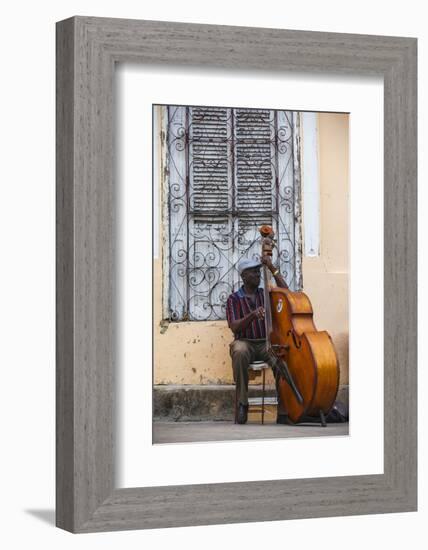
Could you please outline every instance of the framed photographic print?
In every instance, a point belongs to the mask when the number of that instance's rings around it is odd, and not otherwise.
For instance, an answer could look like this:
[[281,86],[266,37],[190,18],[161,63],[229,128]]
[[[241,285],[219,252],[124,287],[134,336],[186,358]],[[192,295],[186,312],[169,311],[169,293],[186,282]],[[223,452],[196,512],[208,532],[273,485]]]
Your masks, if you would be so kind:
[[[285,284],[290,292],[305,290],[316,304],[318,324],[327,324],[333,332],[334,350],[329,337],[319,346],[332,352],[331,392],[322,411],[328,415],[340,390],[345,421],[348,398],[348,185],[348,114],[303,112],[288,110],[213,106],[153,105],[153,136],[159,152],[153,189],[156,218],[153,288],[155,300],[153,442],[185,441],[190,437],[230,439],[275,438],[348,433],[348,426],[331,424],[329,431],[309,430],[308,424],[319,424],[318,408],[312,422],[297,402],[292,421],[275,401],[282,394],[279,375],[277,392],[272,371],[257,367],[264,359],[275,373],[281,368],[272,346],[270,356],[267,351],[263,288],[267,284]],[[259,228],[264,225],[272,226],[274,238],[271,269],[261,270],[261,236]],[[283,423],[280,429],[230,429],[235,411],[237,425],[262,416],[262,423]],[[251,282],[242,285],[243,265],[259,271],[255,294],[251,294]],[[270,321],[277,325],[285,309],[287,294],[280,293]],[[300,355],[304,350],[283,327],[284,342]],[[234,335],[226,322],[249,318],[249,324]],[[240,418],[235,392],[243,392]],[[186,420],[199,422],[195,436]],[[239,380],[249,368],[253,381]],[[317,366],[317,385],[321,384],[320,373],[325,364]],[[288,350],[288,369],[293,368],[293,361]],[[322,250],[319,243],[321,226],[324,236]],[[330,296],[324,291],[325,287],[336,289]],[[312,398],[312,387],[306,398],[307,404]],[[296,430],[297,417],[300,425],[306,429]],[[259,319],[253,318],[260,306]],[[299,311],[295,316],[312,314]],[[204,423],[215,420],[215,426]],[[284,428],[287,421],[293,429]],[[292,396],[283,396],[290,403]]]
[[[57,526],[75,532],[163,527],[416,510],[416,39],[76,17],[57,24]],[[293,310],[298,322],[315,323],[302,330],[291,324],[284,341],[268,338],[275,361],[258,351],[250,356],[257,388],[250,379],[248,395],[259,403],[262,377],[262,407],[251,413],[232,353],[246,341],[266,340],[267,319],[276,324],[305,292],[312,298]],[[332,353],[314,377],[321,383],[327,362],[333,368],[325,406],[312,391],[309,400],[291,354],[294,345],[298,358],[318,336]],[[347,403],[351,391],[351,424],[330,422],[334,402]],[[277,295],[269,313],[263,287]],[[300,396],[305,405],[296,417],[291,402]],[[273,227],[273,233],[258,233],[260,227]]]

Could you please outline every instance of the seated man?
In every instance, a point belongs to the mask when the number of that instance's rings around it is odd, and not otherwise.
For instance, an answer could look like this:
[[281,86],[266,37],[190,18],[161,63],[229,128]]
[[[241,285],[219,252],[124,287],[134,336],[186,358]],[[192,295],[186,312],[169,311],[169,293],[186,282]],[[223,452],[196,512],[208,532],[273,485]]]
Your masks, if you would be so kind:
[[[268,354],[266,346],[266,336],[264,316],[264,296],[263,289],[259,287],[261,275],[260,268],[262,264],[258,261],[249,259],[242,259],[237,266],[244,285],[237,291],[231,294],[227,301],[226,313],[229,326],[235,337],[230,346],[234,379],[237,389],[239,402],[237,422],[244,425],[247,421],[248,403],[248,367],[251,362],[259,360],[267,362],[272,366],[276,382],[278,398],[278,406],[277,423],[286,423],[287,419],[285,410],[280,400],[278,390],[279,374],[274,366],[275,360]],[[278,269],[274,267],[269,256],[263,256],[262,261],[272,273],[278,287],[288,288]]]

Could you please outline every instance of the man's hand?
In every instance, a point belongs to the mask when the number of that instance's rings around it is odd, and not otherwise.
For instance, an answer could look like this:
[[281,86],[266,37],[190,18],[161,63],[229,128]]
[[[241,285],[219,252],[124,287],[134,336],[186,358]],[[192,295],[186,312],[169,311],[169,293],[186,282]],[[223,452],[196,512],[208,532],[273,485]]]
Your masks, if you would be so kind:
[[264,307],[260,306],[253,312],[254,318],[259,319],[263,319],[265,315],[265,311]]
[[265,315],[265,308],[261,306],[256,309],[252,311],[242,318],[231,322],[229,326],[234,334],[238,334],[240,332],[245,330],[248,325],[252,323],[256,319],[263,319]]
[[275,281],[278,287],[283,288],[288,288],[288,286],[279,271],[279,267],[277,270],[273,264],[271,258],[271,256],[265,255],[263,255],[261,259],[262,264],[266,265],[273,275],[275,279]]
[[262,264],[266,265],[271,271],[274,267],[272,263],[272,261],[271,256],[267,255],[263,255],[261,259]]

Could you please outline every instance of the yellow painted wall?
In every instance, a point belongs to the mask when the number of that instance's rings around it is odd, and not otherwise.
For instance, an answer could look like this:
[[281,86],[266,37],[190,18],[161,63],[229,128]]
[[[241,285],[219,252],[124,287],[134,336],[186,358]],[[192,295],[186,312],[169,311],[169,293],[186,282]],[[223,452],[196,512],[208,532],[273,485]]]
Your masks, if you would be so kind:
[[[339,114],[319,113],[318,118],[318,125],[320,193],[320,257],[303,257],[303,280],[304,290],[310,298],[313,306],[315,323],[318,329],[328,331],[332,337],[339,357],[341,384],[348,384],[349,379],[348,334],[348,287],[349,207],[348,156],[349,146],[348,137],[349,115]],[[305,213],[303,204],[303,217]]]
[[[348,384],[348,115],[319,114],[320,193],[321,197],[321,255],[316,258],[303,258],[303,274],[304,290],[310,297],[315,312],[314,319],[319,330],[329,330],[337,349],[341,368],[341,384]],[[229,350],[232,334],[225,321],[166,323],[162,322],[162,257],[154,260],[154,384],[227,384],[233,382]],[[160,226],[160,242],[162,242],[162,220]]]

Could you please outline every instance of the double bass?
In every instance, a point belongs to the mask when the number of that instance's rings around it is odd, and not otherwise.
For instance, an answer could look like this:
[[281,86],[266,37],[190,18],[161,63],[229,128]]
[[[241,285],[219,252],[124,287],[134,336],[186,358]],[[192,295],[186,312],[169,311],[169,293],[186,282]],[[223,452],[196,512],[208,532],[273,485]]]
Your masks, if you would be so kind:
[[[309,420],[319,419],[322,426],[326,426],[325,418],[335,402],[339,385],[339,365],[336,351],[328,331],[318,331],[313,320],[313,309],[308,296],[303,292],[295,292],[287,288],[269,287],[267,266],[263,265],[264,285],[266,337],[269,351],[273,357],[281,375],[278,389],[281,399],[287,410],[289,422],[293,424]],[[274,232],[270,226],[262,226],[259,230],[262,237],[262,256],[272,256]]]

